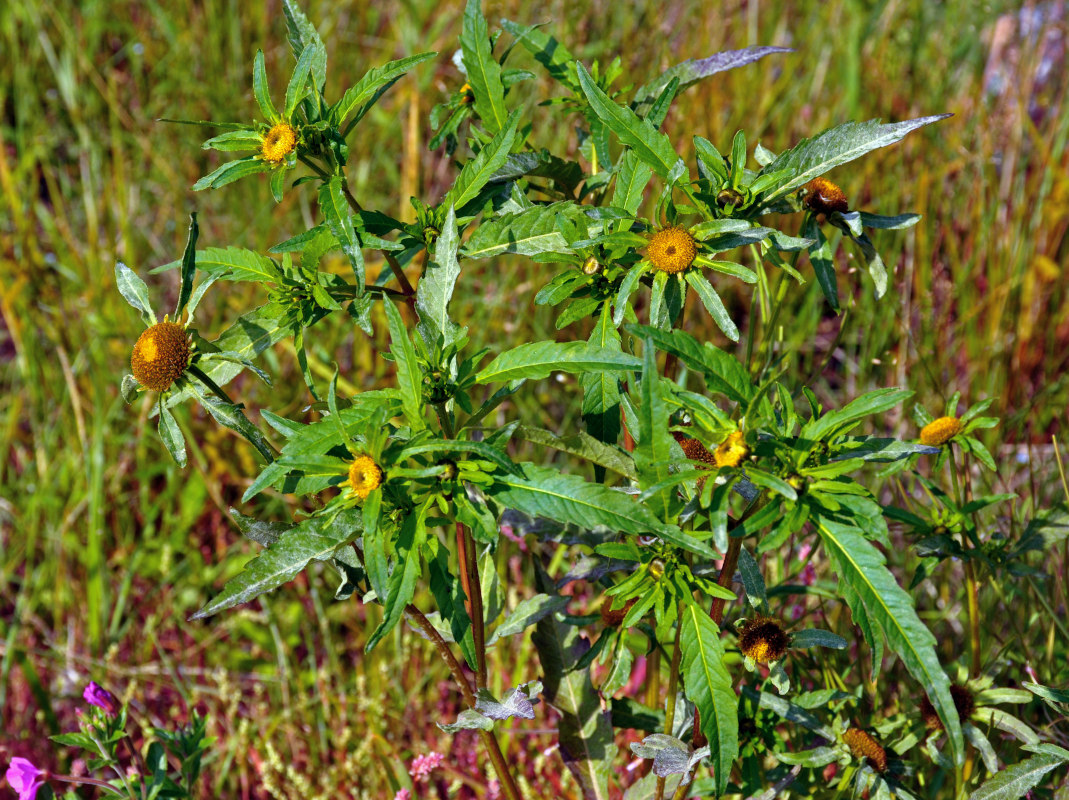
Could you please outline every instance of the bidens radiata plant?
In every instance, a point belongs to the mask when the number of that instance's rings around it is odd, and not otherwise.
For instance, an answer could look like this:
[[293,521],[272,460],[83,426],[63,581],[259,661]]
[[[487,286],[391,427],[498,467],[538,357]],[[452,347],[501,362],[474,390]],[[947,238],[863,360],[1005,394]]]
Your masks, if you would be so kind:
[[[957,397],[937,421],[918,408],[919,438],[909,442],[860,432],[911,397],[907,388],[881,388],[825,408],[808,387],[787,379],[777,330],[786,298],[814,277],[831,311],[841,311],[837,248],[846,242],[867,269],[864,290],[884,295],[889,274],[866,230],[908,228],[920,217],[858,210],[826,173],[944,117],[844,123],[775,154],[741,132],[690,138],[691,163],[678,154],[684,131],[662,129],[674,98],[702,79],[786,52],[782,47],[753,47],[680,62],[635,90],[618,87],[620,63],[584,65],[544,28],[506,21],[492,33],[477,0],[467,2],[457,62],[464,74],[452,98],[432,111],[433,141],[459,161],[454,184],[440,197],[411,198],[415,222],[365,207],[349,188],[349,142],[370,108],[406,73],[438,54],[422,53],[373,68],[344,92],[330,84],[323,41],[293,0],[283,0],[295,64],[283,98],[268,89],[263,52],[255,54],[251,84],[261,118],[250,124],[195,122],[217,132],[203,147],[237,154],[192,187],[208,191],[263,172],[276,202],[288,191],[309,192],[318,205],[318,224],[263,251],[198,246],[196,218],[180,263],[180,296],[172,315],[158,322],[143,281],[122,264],[115,270],[119,288],[149,326],[134,346],[123,395],[158,391],[159,432],[169,452],[184,465],[186,444],[172,409],[189,398],[254,445],[265,463],[243,497],[245,504],[268,490],[308,500],[296,520],[261,520],[234,510],[234,521],[264,549],[197,614],[205,618],[273,591],[318,560],[340,575],[337,600],[381,605],[381,623],[367,637],[368,652],[404,619],[430,641],[448,667],[467,708],[439,725],[446,731],[477,730],[504,798],[523,796],[495,731],[508,718],[533,719],[540,700],[558,711],[559,751],[577,797],[775,796],[1000,797],[1000,785],[1028,791],[1069,756],[993,703],[1028,700],[1029,692],[992,688],[975,602],[969,604],[968,666],[945,665],[912,597],[886,565],[890,518],[926,542],[925,571],[936,570],[946,556],[964,560],[973,601],[983,572],[1002,569],[1025,553],[1005,552],[997,563],[979,525],[980,512],[1007,497],[976,497],[970,465],[995,466],[973,431],[995,425],[983,402],[958,417]],[[468,262],[489,258],[557,265],[533,299],[556,310],[556,328],[591,332],[477,351],[449,306]],[[317,322],[338,313],[369,334],[378,305],[388,328],[395,386],[351,395],[315,378],[305,353]],[[251,361],[284,338],[293,342],[313,406],[293,419],[262,409],[263,431],[222,388],[244,369],[268,379]],[[509,398],[553,374],[577,375],[583,427],[548,431],[509,417]],[[541,146],[522,91],[533,73],[507,64],[525,50],[563,92],[547,105],[578,133],[577,153],[553,153]],[[503,520],[531,543],[532,591],[504,615],[487,571]],[[193,312],[208,288],[230,280],[261,286],[267,300],[209,343],[193,328]],[[488,663],[494,643],[532,628],[541,663],[517,665],[513,688],[499,698],[489,690]],[[768,558],[803,546],[831,570],[819,587],[768,581]],[[887,506],[869,486],[875,464],[883,478],[920,488],[934,502],[917,510]],[[898,660],[914,706],[881,708],[881,678]],[[591,615],[569,615],[562,585],[582,580],[601,596]],[[686,331],[702,308],[734,348],[723,349]],[[844,682],[813,648],[851,649],[850,685]],[[566,546],[572,565],[566,575],[550,574],[541,556]],[[723,296],[749,286],[752,313],[733,314]],[[340,250],[350,274],[323,269],[322,257]],[[629,691],[637,658],[645,658],[645,684]],[[635,773],[618,769],[632,754],[649,762]],[[796,624],[815,615],[837,631]],[[547,466],[552,451],[564,455],[568,468]],[[630,752],[617,752],[617,731],[630,739]],[[389,267],[369,280],[372,259]]]

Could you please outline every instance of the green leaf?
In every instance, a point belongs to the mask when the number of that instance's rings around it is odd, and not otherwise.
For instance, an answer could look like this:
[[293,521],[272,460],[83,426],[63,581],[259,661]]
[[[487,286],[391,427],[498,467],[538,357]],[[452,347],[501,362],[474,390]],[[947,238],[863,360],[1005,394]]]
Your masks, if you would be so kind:
[[922,215],[913,213],[908,213],[892,216],[883,216],[864,212],[860,212],[860,220],[863,227],[892,230],[902,230],[916,225],[922,217]]
[[1041,754],[1011,766],[994,775],[969,796],[969,800],[1016,800],[1025,796],[1032,788],[1036,787],[1044,776],[1065,763],[1064,759],[1052,754]]
[[175,418],[169,408],[161,403],[159,407],[159,415],[158,428],[159,434],[166,448],[180,467],[185,467],[187,463],[187,456],[184,436]]
[[785,172],[785,177],[767,191],[763,199],[767,203],[779,197],[838,166],[853,160],[873,150],[896,143],[911,131],[951,116],[950,114],[942,114],[882,125],[878,119],[861,123],[849,122],[826,131],[811,139],[805,139],[793,148],[780,154],[774,161],[763,168],[760,174],[768,174],[779,171]]
[[542,31],[536,26],[525,26],[503,19],[501,23],[502,27],[516,38],[517,42],[527,49],[554,79],[569,86],[573,86],[572,74],[568,66],[575,60],[569,50],[552,36]]
[[360,533],[361,509],[349,509],[334,515],[312,517],[291,528],[280,536],[277,542],[248,563],[240,574],[228,582],[221,593],[194,615],[192,619],[203,619],[224,610],[249,601],[290,581],[313,560],[327,560],[340,547],[355,539]]
[[[620,389],[617,374],[606,371],[582,373],[580,380],[583,391],[581,411],[586,428],[594,438],[600,441],[615,444],[618,438],[620,429]],[[590,345],[604,349],[621,350],[621,342],[619,333],[611,318],[611,306],[607,302],[602,304],[601,313],[589,340]]]
[[256,130],[235,130],[214,137],[205,141],[201,145],[202,149],[213,149],[221,151],[257,151],[261,149],[263,142],[263,136]]
[[203,271],[222,280],[246,281],[258,283],[278,283],[283,279],[276,264],[273,260],[254,251],[236,247],[219,248],[211,247],[196,252],[196,266]]
[[464,253],[466,257],[475,259],[492,257],[506,252],[530,256],[546,253],[570,253],[570,248],[557,223],[558,216],[563,215],[569,219],[576,219],[584,214],[582,208],[570,202],[565,201],[507,214],[481,223],[465,244]]
[[196,268],[195,257],[195,249],[199,231],[195,211],[190,216],[190,223],[186,246],[183,254],[181,274],[180,293],[174,316],[176,320],[180,319],[191,297]]
[[218,423],[236,432],[252,444],[268,464],[274,460],[274,451],[258,428],[249,421],[242,410],[241,406],[227,402],[213,394],[209,393],[198,379],[193,385],[202,405]]
[[[657,351],[647,339],[643,351],[643,367],[639,393],[640,404],[638,410],[639,429],[638,434],[638,443],[634,451],[635,463],[639,473],[641,489],[650,489],[669,478],[672,455],[673,438],[669,432],[669,414],[664,401],[656,358]],[[655,493],[656,502],[652,504],[661,518],[667,520],[670,514],[670,505],[673,493],[672,488],[665,488]]]
[[317,52],[315,47],[305,47],[301,53],[287,86],[285,101],[285,118],[291,121],[300,101],[308,94],[308,82],[311,66]]
[[632,148],[638,157],[664,179],[673,182],[686,172],[685,168],[667,136],[657,130],[648,122],[640,118],[630,108],[618,105],[599,88],[581,63],[576,62],[576,66],[581,87],[593,111],[602,122],[618,136],[624,144]]
[[478,373],[477,381],[482,384],[511,381],[518,379],[535,379],[544,378],[556,371],[579,373],[591,371],[622,371],[635,370],[641,366],[641,361],[636,357],[611,348],[598,347],[582,341],[562,342],[544,341],[524,344],[500,354]]
[[739,332],[717,292],[703,272],[696,270],[687,270],[685,277],[688,284],[693,287],[709,313],[723,333],[731,340],[737,342],[739,338]]
[[117,287],[121,295],[134,309],[138,311],[144,323],[148,326],[156,324],[157,319],[150,302],[148,288],[145,282],[132,270],[121,262],[117,262],[115,268],[115,278]]
[[268,85],[263,51],[258,49],[254,58],[253,85],[254,96],[264,119],[270,123],[275,123],[280,119],[271,99]]
[[541,516],[561,522],[575,524],[585,529],[605,527],[622,532],[636,534],[662,534],[670,529],[647,508],[628,495],[600,484],[587,482],[580,476],[564,474],[554,469],[526,463],[521,465],[526,478],[509,475],[499,477],[489,492],[500,503],[533,516]]
[[305,48],[311,48],[315,50],[315,55],[311,62],[310,71],[314,79],[314,88],[322,92],[326,79],[327,55],[325,47],[316,29],[308,19],[295,0],[283,0],[283,9],[287,24],[289,42],[295,58],[299,59],[304,53]]
[[487,647],[503,638],[521,633],[530,626],[535,624],[548,615],[564,609],[569,598],[544,594],[537,594],[520,601],[512,612],[495,630],[487,641]]
[[833,435],[841,433],[857,424],[864,417],[885,412],[895,407],[912,395],[912,391],[889,387],[868,392],[840,409],[829,412],[811,420],[803,426],[800,436],[814,442],[823,440]]
[[644,191],[652,176],[652,168],[641,160],[633,150],[628,150],[623,155],[619,162],[612,202],[612,206],[624,209],[633,214],[637,213],[643,199]]
[[746,65],[774,53],[794,52],[791,48],[771,46],[751,46],[744,49],[720,52],[702,59],[688,59],[668,69],[655,79],[637,90],[632,105],[638,111],[645,105],[651,104],[655,99],[673,79],[680,79],[679,91],[680,93],[690,86],[709,76]]
[[817,629],[805,629],[791,634],[791,648],[802,649],[813,647],[822,647],[836,649],[845,649],[848,644],[846,640],[839,636],[828,631]]
[[701,730],[708,740],[711,751],[717,796],[726,792],[733,763],[738,754],[738,702],[731,677],[723,663],[724,654],[719,629],[705,611],[692,602],[684,606],[680,639],[685,696],[696,706],[700,716]]
[[383,620],[369,638],[365,646],[364,653],[370,653],[382,638],[396,626],[414,595],[417,581],[421,573],[421,549],[426,536],[424,518],[427,512],[426,503],[406,517],[395,544],[396,556],[396,563],[386,582],[386,596],[382,598],[384,607]]
[[651,340],[658,349],[674,354],[687,366],[702,373],[710,390],[723,394],[731,400],[747,405],[755,392],[749,374],[743,365],[731,355],[707,342],[703,344],[687,333],[677,330],[664,331],[650,326],[630,324],[624,327],[632,335]]
[[198,180],[192,187],[194,191],[199,191],[212,188],[219,188],[246,176],[269,171],[272,167],[266,162],[261,160],[259,156],[250,156],[244,158],[226,162],[212,172]]
[[910,674],[922,684],[944,726],[955,763],[963,763],[964,747],[960,722],[950,691],[950,682],[938,660],[935,638],[918,616],[910,596],[900,587],[886,567],[884,556],[864,536],[860,530],[821,517],[817,519],[818,532],[842,584],[848,585],[851,591],[847,596],[852,612],[859,602],[868,621],[879,626],[892,650],[899,655]]
[[488,144],[483,147],[475,157],[465,163],[453,186],[446,194],[442,201],[443,205],[451,205],[460,210],[478,195],[480,191],[506,162],[512,147],[520,117],[520,112],[516,111],[509,115],[507,122]]
[[440,336],[446,346],[455,339],[456,324],[449,319],[448,308],[461,269],[457,256],[459,238],[454,207],[449,205],[440,235],[435,244],[434,258],[429,262],[417,286],[415,307],[419,318],[418,328],[425,343],[432,349]]
[[465,441],[454,439],[434,439],[407,446],[403,449],[401,458],[406,458],[417,454],[434,453],[459,456],[472,455],[494,463],[506,472],[522,477],[522,471],[507,455],[485,441]]
[[365,280],[365,268],[360,239],[356,232],[343,187],[344,177],[336,175],[321,185],[318,193],[320,209],[327,221],[332,232],[337,239],[343,251],[347,256],[355,274],[358,292],[362,291]]
[[423,416],[422,381],[423,375],[412,343],[399,311],[393,302],[385,302],[384,307],[390,332],[391,352],[394,356],[396,364],[398,389],[400,389],[404,415],[414,430],[422,430],[427,426]]
[[507,115],[504,102],[504,88],[501,78],[501,67],[493,56],[487,23],[481,9],[481,0],[468,0],[465,10],[461,41],[464,68],[473,93],[475,111],[491,134],[495,134],[506,126]]
[[839,313],[840,309],[834,258],[834,251],[814,217],[808,216],[804,230],[803,235],[813,240],[814,244],[807,249],[819,285],[829,304],[835,312]]
[[614,471],[633,480],[637,480],[637,475],[633,461],[626,453],[613,445],[604,443],[583,432],[567,437],[560,437],[547,430],[520,425],[516,430],[515,436],[543,447],[551,447]]
[[341,99],[332,109],[332,117],[339,126],[355,111],[355,116],[344,129],[346,135],[365,115],[368,111],[395,82],[414,66],[436,56],[436,52],[426,52],[396,60],[370,70],[354,85],[347,90]]

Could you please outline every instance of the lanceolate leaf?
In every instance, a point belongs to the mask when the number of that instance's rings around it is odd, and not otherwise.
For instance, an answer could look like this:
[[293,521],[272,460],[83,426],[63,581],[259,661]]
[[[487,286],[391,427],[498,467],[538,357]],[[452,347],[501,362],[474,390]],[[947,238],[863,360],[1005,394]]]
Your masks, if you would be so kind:
[[254,57],[253,86],[254,95],[263,116],[266,121],[273,123],[278,120],[278,115],[271,100],[267,81],[264,54],[258,49]]
[[343,189],[344,177],[336,175],[320,186],[318,197],[321,211],[326,219],[332,232],[337,239],[343,251],[349,259],[355,275],[357,292],[362,291],[365,281],[364,261],[360,241],[356,232]]
[[332,516],[312,517],[282,534],[277,542],[247,564],[243,571],[227,583],[221,594],[194,615],[194,619],[205,618],[221,611],[246,602],[291,580],[313,560],[326,560],[339,547],[355,538],[359,534],[361,509],[351,509]]
[[217,248],[211,247],[196,252],[196,266],[203,271],[222,280],[247,281],[261,283],[270,283],[279,282],[282,277],[275,262],[271,259],[253,251],[237,247]]
[[[615,372],[599,371],[582,374],[580,381],[583,389],[582,412],[584,421],[591,436],[602,442],[615,444],[618,438],[620,429],[620,398],[619,379]],[[606,349],[620,350],[620,336],[618,330],[611,320],[611,307],[609,303],[604,303],[597,323],[591,335],[590,342],[593,346]]]
[[505,19],[501,21],[502,27],[515,37],[518,42],[529,51],[554,79],[568,85],[572,84],[571,74],[569,70],[569,64],[574,61],[574,56],[554,37],[535,26],[523,26]]
[[1016,800],[1027,795],[1030,790],[1036,786],[1044,776],[1064,763],[1064,759],[1052,754],[1037,754],[1027,760],[1011,766],[993,776],[969,796],[969,800]]
[[510,115],[505,125],[479,153],[476,157],[465,163],[453,186],[444,197],[442,203],[460,209],[477,196],[479,192],[505,163],[512,148],[520,115],[518,111]]
[[717,53],[703,59],[688,59],[668,69],[654,80],[640,88],[635,94],[634,105],[637,110],[653,101],[663,90],[674,77],[680,79],[679,92],[699,81],[714,74],[746,65],[774,53],[793,52],[790,48],[770,46],[753,46],[742,49]]
[[339,125],[355,112],[355,116],[346,127],[346,131],[360,120],[381,96],[401,77],[414,66],[435,56],[437,53],[427,52],[396,60],[370,70],[354,85],[347,90],[340,101],[333,108],[333,117]]
[[622,371],[635,370],[642,365],[638,358],[615,349],[598,347],[587,342],[537,342],[521,345],[501,354],[479,372],[477,379],[479,383],[505,382],[523,378],[535,379],[544,378],[556,371],[576,373],[595,371]]
[[391,339],[391,350],[396,362],[398,386],[400,390],[405,417],[414,430],[421,430],[427,426],[423,417],[422,382],[423,374],[419,364],[410,338],[399,311],[392,302],[386,301],[384,305]]
[[567,604],[567,598],[554,595],[538,594],[521,601],[510,615],[500,624],[487,641],[487,645],[491,645],[502,638],[515,635],[521,633],[529,627],[550,614],[563,609]]
[[487,23],[481,9],[481,0],[468,0],[464,15],[464,22],[461,37],[461,46],[466,74],[474,96],[475,111],[491,134],[495,134],[506,125],[507,114],[504,102],[504,89],[501,77],[501,68],[492,53]]
[[633,214],[637,213],[642,202],[644,191],[652,176],[652,169],[637,156],[634,151],[630,150],[625,153],[620,161],[614,191],[612,203],[614,207],[622,208]]
[[[669,476],[669,465],[672,459],[673,438],[669,432],[669,418],[661,388],[660,377],[656,361],[657,352],[650,340],[646,340],[643,350],[643,369],[640,387],[640,405],[638,409],[639,425],[639,442],[634,452],[636,465],[638,469],[642,488],[647,489],[666,480]],[[663,519],[668,519],[671,498],[674,492],[674,488],[665,488],[655,493],[656,500],[650,503]]]
[[320,37],[315,28],[300,8],[296,0],[283,0],[283,9],[286,19],[290,44],[295,58],[300,59],[305,49],[311,47],[315,49],[315,55],[311,62],[310,70],[315,82],[315,88],[322,91],[325,83],[327,57],[326,50]]
[[174,316],[176,320],[180,319],[191,297],[196,268],[195,257],[199,229],[195,212],[190,215],[190,226],[186,245],[182,260],[180,294]]
[[[545,206],[539,206],[520,212],[511,213],[480,223],[464,246],[464,256],[475,259],[495,256],[506,252],[529,256],[550,252],[569,252],[569,247],[557,224],[558,214],[573,219],[584,213],[582,208],[570,202],[560,202]],[[591,225],[590,236],[596,235],[597,225]]]
[[687,366],[704,374],[708,387],[713,391],[720,392],[732,400],[744,404],[748,403],[754,392],[747,370],[732,356],[707,342],[703,344],[687,333],[676,330],[666,331],[651,326],[637,325],[626,325],[625,330],[634,335],[650,339],[658,349],[674,354]]
[[448,307],[461,270],[457,256],[459,241],[454,207],[449,205],[440,235],[435,244],[434,258],[428,264],[417,286],[416,295],[416,310],[419,317],[419,330],[429,349],[433,348],[439,335],[443,338],[445,344],[449,344],[453,339],[456,326],[449,318]]
[[516,429],[515,436],[541,446],[554,448],[579,457],[594,464],[610,469],[633,480],[637,479],[634,463],[627,453],[610,444],[606,444],[583,432],[567,437],[560,437],[546,430],[521,426]]
[[383,620],[370,637],[365,646],[365,653],[369,653],[377,644],[400,620],[406,607],[414,595],[416,583],[422,571],[421,549],[426,537],[424,517],[427,512],[427,505],[425,504],[406,517],[396,543],[396,563],[386,582],[386,596],[382,599],[384,607]]
[[624,493],[596,483],[589,483],[579,476],[563,474],[554,469],[525,463],[521,465],[526,478],[509,475],[501,476],[490,491],[498,502],[533,516],[541,516],[561,522],[576,524],[585,529],[605,527],[622,532],[636,534],[658,534],[667,528],[643,505]]
[[681,175],[679,166],[680,159],[667,136],[653,128],[650,123],[638,117],[631,109],[617,104],[598,87],[581,63],[577,63],[578,78],[588,101],[598,118],[620,138],[622,142],[632,148],[638,157],[666,180],[673,181]]
[[717,795],[725,792],[730,778],[731,766],[738,753],[738,703],[731,677],[723,663],[724,655],[719,628],[702,608],[693,603],[684,606],[680,642],[682,653],[682,672],[686,697],[694,703],[700,715],[701,729],[709,742]]
[[766,203],[782,196],[839,165],[849,162],[873,150],[896,143],[911,131],[948,117],[950,113],[924,117],[896,123],[882,124],[876,119],[861,123],[849,122],[826,131],[811,139],[805,139],[793,148],[781,154],[771,163],[764,167],[761,173],[765,175],[780,171],[785,171],[785,177],[765,194],[764,199]]
[[860,530],[820,517],[817,524],[821,539],[838,574],[840,582],[849,585],[853,596],[846,595],[852,609],[859,602],[863,605],[866,616],[882,630],[889,646],[902,660],[907,669],[924,688],[943,723],[955,761],[960,764],[965,753],[960,723],[950,691],[950,682],[939,662],[935,648],[936,640],[918,616],[910,596],[900,587],[886,567],[883,555],[866,539]]
[[117,261],[115,269],[115,277],[118,290],[130,305],[138,311],[146,325],[156,324],[157,319],[150,302],[148,288],[145,282],[136,273],[123,263]]

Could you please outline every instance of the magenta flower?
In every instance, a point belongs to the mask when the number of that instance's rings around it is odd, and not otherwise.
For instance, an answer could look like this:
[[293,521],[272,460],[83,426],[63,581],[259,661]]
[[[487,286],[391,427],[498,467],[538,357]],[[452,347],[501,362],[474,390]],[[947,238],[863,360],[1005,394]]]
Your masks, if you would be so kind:
[[424,781],[428,778],[430,773],[440,765],[445,757],[440,753],[432,751],[431,753],[417,757],[412,761],[409,772],[412,778],[417,782]]
[[48,774],[44,771],[39,769],[28,760],[24,758],[16,757],[11,760],[5,776],[10,787],[18,793],[18,800],[35,800],[38,791],[44,784],[44,779]]
[[411,800],[411,795],[410,791],[406,788],[400,788],[394,796],[394,800]]
[[121,709],[121,705],[112,693],[90,680],[83,693],[83,697],[86,702],[101,709],[109,716],[117,716]]

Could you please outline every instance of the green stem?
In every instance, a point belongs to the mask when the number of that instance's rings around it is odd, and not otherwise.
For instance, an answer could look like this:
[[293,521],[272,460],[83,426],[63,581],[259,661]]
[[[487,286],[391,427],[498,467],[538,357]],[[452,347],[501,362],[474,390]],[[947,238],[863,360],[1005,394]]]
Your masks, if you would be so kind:
[[[972,550],[966,537],[962,532],[962,544],[964,551],[964,570],[966,579],[967,607],[969,622],[969,634],[971,654],[970,677],[975,678],[980,676],[981,667],[980,614],[979,610],[978,585],[975,568],[971,556]],[[952,481],[955,499],[960,509],[967,503],[966,493],[967,489],[959,477],[956,455],[951,450],[950,459]]]
[[78,777],[62,774],[48,773],[47,780],[56,780],[67,783],[93,785],[107,790],[119,796],[123,796],[121,792],[111,784],[102,780],[86,777]]
[[[392,253],[387,250],[381,251],[399,284],[402,292],[409,304],[414,307],[415,299],[415,292],[402,267]],[[342,189],[348,203],[354,212],[361,212],[363,209],[351,192],[343,175]]]

